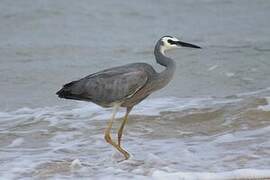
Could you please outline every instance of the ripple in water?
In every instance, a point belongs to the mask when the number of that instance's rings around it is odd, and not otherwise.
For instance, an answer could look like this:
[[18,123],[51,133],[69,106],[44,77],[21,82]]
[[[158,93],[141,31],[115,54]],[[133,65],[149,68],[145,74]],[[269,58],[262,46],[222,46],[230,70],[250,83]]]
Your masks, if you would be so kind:
[[[90,103],[79,103],[71,106],[36,108],[37,109],[23,108],[13,111],[0,113],[0,133],[1,155],[0,159],[1,167],[1,176],[5,179],[34,177],[39,178],[70,178],[87,177],[105,179],[112,176],[125,179],[130,178],[138,178],[142,179],[164,177],[170,178],[179,177],[197,177],[199,173],[185,173],[189,172],[221,172],[216,174],[203,173],[200,177],[232,177],[228,171],[239,169],[247,169],[240,171],[232,172],[235,176],[238,172],[240,178],[247,172],[254,172],[253,175],[257,177],[265,177],[269,171],[255,171],[251,169],[270,169],[270,125],[269,120],[270,114],[268,102],[269,98],[251,98],[238,96],[240,97],[219,99],[211,98],[187,99],[173,98],[160,98],[147,100],[135,108],[131,115],[124,136],[123,145],[132,155],[131,159],[120,163],[116,163],[122,156],[103,140],[103,134],[106,124],[111,112],[109,109],[103,109]],[[113,134],[115,135],[120,124],[120,120],[124,113],[122,109],[114,125]]]

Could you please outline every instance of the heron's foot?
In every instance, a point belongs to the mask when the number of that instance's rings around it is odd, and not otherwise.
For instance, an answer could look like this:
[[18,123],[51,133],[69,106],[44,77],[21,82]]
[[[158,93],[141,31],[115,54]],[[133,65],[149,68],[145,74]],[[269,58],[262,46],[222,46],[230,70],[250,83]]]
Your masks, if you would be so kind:
[[121,153],[117,150],[113,153],[112,157],[113,156],[114,161],[118,163],[122,162],[126,162],[124,161],[129,160],[132,156],[132,155],[128,153],[128,155],[126,155],[130,157],[125,157],[126,156],[122,153]]
[[[121,153],[123,154],[125,158],[122,160],[120,160],[120,162],[124,160],[128,160],[130,158],[130,154],[120,146],[117,145],[116,149]],[[119,161],[118,160],[118,162],[119,162]]]
[[129,159],[130,155],[128,152],[121,147],[121,139],[124,127],[128,119],[128,115],[132,108],[133,107],[127,108],[127,109],[125,117],[118,132],[118,144],[117,144],[113,141],[112,140],[110,133],[112,126],[113,120],[114,120],[117,109],[120,106],[114,106],[114,109],[111,120],[109,121],[108,126],[105,131],[105,137],[104,137],[107,143],[111,144],[114,147],[121,153],[123,154],[125,158],[124,160],[125,160]]
[[123,155],[125,156],[125,160],[129,159],[130,158],[130,154],[121,147],[119,146],[123,151]]
[[110,144],[114,147],[121,153],[124,155],[125,159],[123,160],[125,160],[129,159],[130,155],[129,153],[120,146],[114,142],[112,140],[110,134],[106,133],[105,134],[105,138],[106,142]]
[[124,155],[124,158],[122,158],[116,161],[119,163],[129,159],[130,157],[130,155],[127,151],[126,154],[121,153]]

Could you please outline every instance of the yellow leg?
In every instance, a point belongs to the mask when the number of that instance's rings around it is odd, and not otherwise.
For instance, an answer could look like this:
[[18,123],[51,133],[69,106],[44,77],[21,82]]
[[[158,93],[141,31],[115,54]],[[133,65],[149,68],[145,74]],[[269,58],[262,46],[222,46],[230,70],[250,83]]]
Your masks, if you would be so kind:
[[124,119],[118,131],[118,144],[121,148],[121,140],[123,132],[124,127],[128,120],[128,116],[130,111],[131,111],[132,108],[127,108],[126,113],[124,117]]
[[108,124],[108,126],[105,131],[105,138],[106,142],[110,144],[114,147],[125,156],[125,159],[128,159],[130,156],[128,152],[123,149],[118,145],[114,142],[112,140],[110,133],[112,126],[114,118],[115,120],[115,115],[118,109],[119,105],[115,105],[113,108],[113,112],[112,117]]

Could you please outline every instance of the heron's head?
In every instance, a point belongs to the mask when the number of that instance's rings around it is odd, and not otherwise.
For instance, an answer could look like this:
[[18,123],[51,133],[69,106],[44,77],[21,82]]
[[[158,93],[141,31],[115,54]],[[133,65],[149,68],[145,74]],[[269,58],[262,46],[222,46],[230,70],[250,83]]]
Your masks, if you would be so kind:
[[183,42],[176,38],[171,36],[163,36],[159,41],[158,43],[160,47],[159,47],[162,53],[163,53],[168,50],[178,48],[184,47],[195,48],[201,48],[201,47],[189,43]]

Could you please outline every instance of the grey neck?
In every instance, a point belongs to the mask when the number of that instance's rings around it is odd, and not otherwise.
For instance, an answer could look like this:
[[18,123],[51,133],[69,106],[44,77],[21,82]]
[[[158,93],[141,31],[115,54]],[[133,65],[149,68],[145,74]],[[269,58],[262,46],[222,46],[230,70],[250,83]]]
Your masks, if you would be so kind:
[[172,78],[175,71],[176,65],[174,61],[170,58],[166,56],[162,53],[165,53],[161,51],[161,46],[163,42],[160,41],[156,44],[155,48],[154,53],[157,63],[163,66],[165,66],[165,70],[161,71],[163,72],[157,73],[156,81],[157,80],[161,89],[162,86],[163,87],[169,83],[169,82]]

